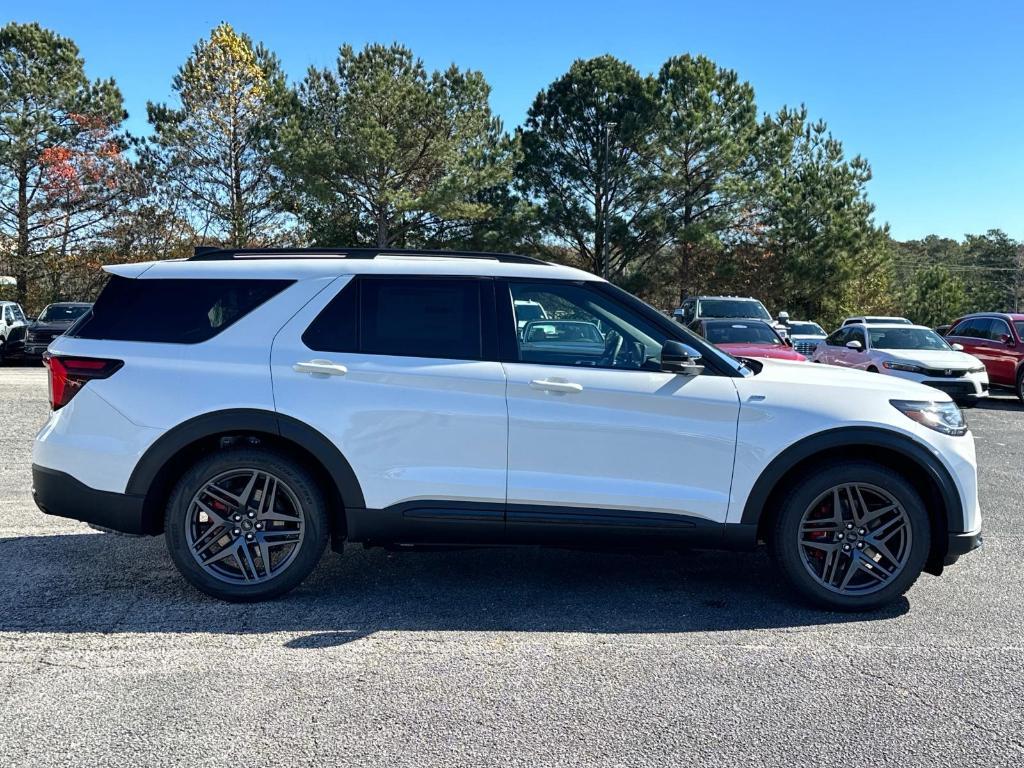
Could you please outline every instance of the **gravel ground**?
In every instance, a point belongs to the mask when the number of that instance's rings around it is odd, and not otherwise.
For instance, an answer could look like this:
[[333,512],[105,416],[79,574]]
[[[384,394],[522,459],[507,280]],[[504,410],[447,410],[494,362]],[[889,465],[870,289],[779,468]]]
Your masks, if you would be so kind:
[[938,578],[924,576],[904,600],[882,614],[852,617],[811,610],[791,600],[762,553],[646,556],[537,550],[500,550],[395,554],[351,548],[342,556],[328,554],[313,577],[287,599],[255,606],[228,606],[191,591],[175,573],[161,539],[117,537],[39,513],[30,500],[30,442],[47,413],[45,377],[40,369],[0,369],[0,765],[9,766],[89,765],[375,765],[402,766],[583,765],[1018,766],[1024,763],[1024,539],[1018,526],[1024,495],[1019,447],[1024,408],[1002,397],[968,413],[978,441],[986,545]]

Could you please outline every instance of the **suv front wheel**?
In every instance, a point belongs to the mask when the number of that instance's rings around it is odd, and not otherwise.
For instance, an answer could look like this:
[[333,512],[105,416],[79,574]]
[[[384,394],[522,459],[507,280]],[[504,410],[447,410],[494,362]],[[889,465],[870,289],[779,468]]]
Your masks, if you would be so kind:
[[869,462],[851,462],[818,468],[792,487],[783,502],[770,543],[781,570],[798,592],[818,605],[835,610],[855,611],[875,609],[901,596],[913,585],[923,569],[930,547],[930,522],[920,495],[903,476],[882,465]]
[[294,588],[315,568],[328,539],[328,521],[323,493],[309,473],[287,456],[266,449],[247,448],[217,452],[202,458],[185,473],[170,496],[165,521],[165,532],[169,552],[179,570],[195,587],[212,596],[229,601],[246,602],[276,597]]

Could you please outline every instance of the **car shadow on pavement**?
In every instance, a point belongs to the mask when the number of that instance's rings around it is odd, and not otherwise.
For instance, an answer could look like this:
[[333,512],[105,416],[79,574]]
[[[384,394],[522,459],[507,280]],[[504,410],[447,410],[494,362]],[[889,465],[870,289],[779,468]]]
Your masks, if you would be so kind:
[[160,539],[139,539],[92,533],[0,539],[0,632],[73,633],[306,633],[284,642],[290,648],[320,648],[342,644],[382,631],[562,632],[605,633],[677,633],[797,627],[891,619],[909,610],[905,597],[883,611],[866,614],[831,613],[804,606],[788,592],[764,552],[625,553],[523,548],[393,552],[349,546],[342,557],[329,552],[305,584],[281,599],[257,604],[228,604],[204,596],[187,585],[174,568]]
[[978,400],[972,407],[972,409],[983,410],[1010,411],[1020,412],[1024,410],[1024,406],[1016,396],[1012,395],[1004,395],[998,396],[994,395],[989,397]]

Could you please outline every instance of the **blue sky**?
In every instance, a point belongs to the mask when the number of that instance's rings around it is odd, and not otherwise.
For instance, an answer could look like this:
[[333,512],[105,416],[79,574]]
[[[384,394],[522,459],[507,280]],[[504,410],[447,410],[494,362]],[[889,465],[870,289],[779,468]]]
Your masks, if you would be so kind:
[[291,77],[300,79],[308,65],[331,66],[340,43],[404,42],[433,69],[455,64],[483,71],[492,86],[492,106],[510,128],[520,123],[537,92],[567,69],[573,60],[610,52],[645,72],[655,71],[667,57],[684,52],[702,53],[735,70],[755,88],[760,112],[805,102],[813,116],[824,118],[850,154],[863,154],[875,172],[868,189],[880,222],[889,222],[894,236],[904,240],[932,233],[954,237],[998,227],[1024,240],[1024,6],[1013,2],[769,2],[572,2],[521,0],[514,2],[274,2],[77,2],[9,1],[0,20],[37,21],[77,41],[91,77],[115,77],[124,93],[132,131],[145,132],[145,101],[170,99],[170,79],[196,40],[224,19],[277,52]]

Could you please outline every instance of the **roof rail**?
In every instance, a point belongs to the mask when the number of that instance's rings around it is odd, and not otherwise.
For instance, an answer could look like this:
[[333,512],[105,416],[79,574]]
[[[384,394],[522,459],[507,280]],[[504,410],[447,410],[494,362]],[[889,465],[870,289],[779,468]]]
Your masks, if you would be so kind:
[[306,258],[373,259],[379,256],[399,256],[476,259],[488,259],[506,263],[548,265],[548,263],[535,258],[516,254],[467,251],[383,248],[259,248],[225,249],[208,246],[195,246],[194,254],[188,261],[218,261],[269,258]]

